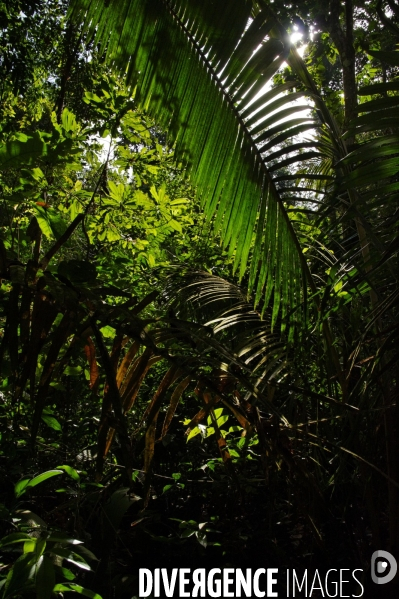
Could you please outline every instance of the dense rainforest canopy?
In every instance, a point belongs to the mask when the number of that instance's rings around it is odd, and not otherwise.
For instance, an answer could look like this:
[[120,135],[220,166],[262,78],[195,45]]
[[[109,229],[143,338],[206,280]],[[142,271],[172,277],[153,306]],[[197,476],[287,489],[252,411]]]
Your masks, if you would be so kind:
[[398,579],[376,587],[370,579],[370,556],[383,548],[399,559],[398,257],[399,161],[399,6],[397,0],[304,0],[289,3],[273,0],[10,0],[0,3],[0,548],[0,592],[2,599],[83,595],[97,599],[138,597],[138,567],[188,567],[360,569],[366,597],[398,597]]

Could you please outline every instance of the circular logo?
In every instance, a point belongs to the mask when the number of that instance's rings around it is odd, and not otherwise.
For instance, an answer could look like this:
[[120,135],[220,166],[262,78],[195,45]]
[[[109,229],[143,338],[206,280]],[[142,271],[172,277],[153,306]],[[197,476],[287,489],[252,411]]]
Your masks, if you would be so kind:
[[385,584],[391,581],[395,576],[397,572],[397,563],[395,559],[389,552],[382,550],[378,550],[373,553],[371,560],[371,576],[374,583],[379,584]]

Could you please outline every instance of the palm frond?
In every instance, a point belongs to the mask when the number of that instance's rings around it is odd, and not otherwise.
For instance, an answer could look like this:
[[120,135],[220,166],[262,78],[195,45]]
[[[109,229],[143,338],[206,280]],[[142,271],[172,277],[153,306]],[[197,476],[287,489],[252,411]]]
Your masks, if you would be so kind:
[[[391,270],[388,247],[392,257],[392,236],[385,217],[375,226],[373,210],[382,194],[394,201],[397,189],[396,112],[395,85],[370,91],[390,96],[360,104],[359,115],[346,136],[361,142],[348,153],[345,139],[318,91],[301,58],[267,3],[262,0],[256,3],[259,10],[251,17],[251,1],[234,0],[227,5],[221,0],[109,0],[72,0],[72,17],[84,22],[86,34],[102,47],[108,61],[125,73],[128,83],[134,88],[136,102],[149,112],[169,134],[180,163],[189,169],[200,196],[204,212],[234,259],[234,269],[241,279],[248,272],[248,290],[262,314],[271,307],[271,328],[279,324],[282,332],[288,327],[288,339],[293,342],[294,331],[307,312],[307,288],[317,307],[329,356],[345,398],[347,385],[328,324],[331,293],[338,300],[334,282],[311,273],[304,249],[312,246],[335,264],[334,272],[349,271],[358,275],[346,278],[345,285],[349,293],[365,294],[362,279],[371,287],[371,298],[378,297],[378,281],[371,275],[386,267]],[[307,224],[291,217],[293,208],[311,209],[309,201],[327,206],[320,212],[319,223],[327,214],[334,221],[318,240],[306,234]],[[270,80],[285,61],[289,65],[297,81],[271,87]],[[330,241],[339,251],[333,260]],[[397,55],[393,53],[388,58],[396,65]],[[370,162],[369,149],[375,158]]]
[[[301,289],[304,277],[311,286],[313,282],[296,233],[285,208],[287,189],[276,160],[285,168],[300,167],[310,159],[318,159],[321,155],[317,141],[311,137],[306,144],[308,152],[298,153],[298,136],[313,130],[323,122],[325,127],[335,126],[329,112],[319,107],[310,115],[310,105],[315,106],[315,88],[308,84],[306,92],[297,92],[293,82],[270,89],[270,80],[285,61],[295,63],[300,77],[308,81],[309,77],[285,31],[280,29],[273,15],[266,8],[251,19],[252,2],[235,0],[227,4],[220,0],[199,2],[183,0],[109,1],[73,0],[71,17],[85,21],[86,34],[103,47],[107,59],[126,74],[128,82],[135,87],[135,100],[153,115],[176,143],[176,155],[181,164],[187,166],[196,185],[207,217],[214,220],[215,232],[221,235],[224,245],[234,257],[234,268],[242,279],[250,263],[249,291],[255,291],[255,301],[265,307],[273,300],[272,324],[276,324],[278,316],[284,330],[289,313],[293,325],[296,317],[295,307],[302,302]],[[296,199],[303,197],[297,188]],[[301,179],[306,179],[306,172],[302,170]]]
[[[253,308],[253,304],[242,289],[220,277],[204,272],[191,272],[170,278],[165,291],[165,298],[171,298],[169,302],[174,314],[184,323],[187,319],[209,329],[212,333],[212,337],[219,347],[223,347],[227,359],[233,356],[235,360],[233,363],[249,375],[255,375],[254,385],[257,387],[260,380],[269,383],[279,375],[281,379],[286,374],[289,363],[287,343],[288,339],[272,332],[271,312],[263,316]],[[208,346],[213,342],[208,338]],[[229,367],[232,362],[226,362]]]

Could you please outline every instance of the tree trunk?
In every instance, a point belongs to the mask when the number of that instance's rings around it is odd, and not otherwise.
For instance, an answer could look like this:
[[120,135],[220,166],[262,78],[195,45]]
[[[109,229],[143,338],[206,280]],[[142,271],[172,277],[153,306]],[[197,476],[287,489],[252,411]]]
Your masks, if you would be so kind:
[[76,40],[75,31],[73,27],[70,23],[67,29],[65,42],[66,50],[66,58],[65,63],[62,69],[60,81],[60,90],[56,101],[55,108],[58,123],[61,123],[61,117],[64,106],[68,83],[71,76],[74,63],[77,57],[81,39],[81,35]]
[[[345,25],[343,29],[340,18],[342,10],[341,0],[330,0],[330,15],[326,22],[327,29],[338,51],[342,67],[344,100],[345,111],[344,124],[346,129],[350,122],[357,114],[357,91],[355,67],[355,51],[353,41],[353,5],[352,0],[346,0],[345,5]],[[353,140],[348,140],[349,147],[353,142]]]

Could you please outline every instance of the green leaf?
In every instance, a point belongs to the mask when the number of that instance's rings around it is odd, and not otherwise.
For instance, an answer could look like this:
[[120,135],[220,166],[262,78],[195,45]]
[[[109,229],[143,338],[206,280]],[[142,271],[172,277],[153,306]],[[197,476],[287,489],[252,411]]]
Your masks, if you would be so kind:
[[80,545],[75,546],[75,553],[79,555],[85,559],[96,561],[99,561],[97,557],[84,545],[82,544],[78,544]]
[[56,584],[53,590],[55,592],[67,592],[69,591],[77,593],[90,598],[91,599],[103,599],[100,595],[92,591],[74,583],[65,583],[61,584]]
[[47,415],[43,414],[41,417],[42,419],[47,425],[48,426],[54,430],[61,431],[62,429],[61,425],[58,421],[57,419],[52,416]]
[[67,224],[62,217],[58,211],[52,208],[35,205],[35,212],[36,218],[41,229],[44,235],[49,238],[54,238],[58,240],[63,234],[67,228]]
[[24,493],[27,486],[29,484],[30,478],[25,478],[20,481],[17,482],[14,488],[14,492],[16,497],[18,497]]
[[182,228],[181,224],[177,221],[173,219],[171,219],[168,223],[169,227],[170,226],[176,231],[180,233],[182,233]]
[[112,181],[108,181],[108,186],[110,190],[110,195],[119,202],[122,201],[125,191],[125,187],[121,182],[118,186]]
[[33,586],[33,579],[37,569],[35,559],[32,560],[32,554],[22,554],[16,561],[8,574],[4,588],[4,591],[2,599],[7,599],[19,594],[21,591],[26,590]]
[[150,192],[153,198],[158,202],[159,202],[159,196],[157,190],[155,186],[153,186],[150,188]]
[[217,426],[220,427],[229,419],[229,417],[228,415],[224,415],[217,419]]
[[23,553],[32,553],[35,551],[37,540],[36,538],[30,538],[29,540],[25,541],[23,549]]
[[229,426],[229,431],[228,431],[229,433],[238,432],[242,432],[243,428],[239,426],[235,426],[237,425],[230,427]]
[[48,221],[49,219],[50,226],[56,240],[58,240],[65,232],[68,226],[66,222],[62,217],[60,213],[56,209],[50,208],[46,210]]
[[115,335],[116,331],[112,326],[108,325],[105,325],[107,326],[101,328],[100,331],[104,338],[112,339]]
[[180,538],[188,538],[196,534],[196,531],[188,528],[184,530],[183,530],[180,536],[182,537]]
[[28,534],[20,532],[16,532],[18,533],[13,533],[4,537],[0,540],[0,547],[2,547],[11,544],[17,543],[24,542],[31,539],[31,538]]
[[55,584],[55,572],[53,564],[50,558],[46,556],[43,556],[36,575],[36,591],[37,599],[50,599],[52,595]]
[[48,152],[48,145],[41,139],[39,132],[36,132],[30,136],[20,134],[16,140],[10,141],[5,144],[0,146],[0,170],[4,170],[10,168],[16,168],[25,165],[31,165],[39,158],[46,156]]
[[71,581],[75,580],[76,576],[75,575],[72,571],[67,568],[66,568],[59,566],[55,566],[55,571],[56,573],[58,578],[63,578],[67,580]]
[[83,211],[83,209],[80,203],[79,203],[76,199],[72,201],[70,205],[70,215],[72,222],[76,217],[77,215],[82,213]]
[[51,553],[60,557],[61,557],[79,568],[85,570],[90,571],[92,570],[90,566],[84,559],[84,558],[75,552],[70,551],[69,549],[58,547],[54,547],[51,549]]
[[51,226],[47,217],[43,216],[37,211],[36,215],[36,219],[41,231],[45,237],[50,238],[48,239],[53,239],[53,232]]
[[62,471],[53,469],[45,472],[30,480],[27,486],[30,487],[34,487],[48,479],[58,475],[62,474]]
[[72,113],[66,108],[64,108],[64,109],[61,116],[61,122],[62,126],[66,132],[77,132],[80,128],[78,124],[77,123],[75,115]]
[[195,534],[199,543],[205,548],[207,547],[207,535],[205,531],[203,530],[197,530]]
[[43,172],[39,167],[34,167],[36,168],[31,169],[30,174],[32,178],[38,182],[41,182],[47,184],[47,181]]
[[[221,417],[223,412],[223,408],[218,408],[214,410],[214,416],[217,421],[220,417]],[[212,420],[211,416],[208,416],[207,420],[207,424],[210,425],[212,424]]]
[[64,370],[64,374],[68,376],[79,376],[82,372],[82,367],[80,366],[67,366]]
[[194,428],[193,428],[190,432],[187,437],[187,442],[191,439],[197,435],[201,432],[199,427],[198,426]]
[[63,470],[70,476],[73,480],[78,481],[80,480],[80,476],[76,470],[70,466],[66,465],[61,465],[63,466],[57,466],[58,469]]
[[113,228],[108,228],[106,232],[106,237],[109,242],[118,241],[120,238],[120,234]]
[[104,102],[104,99],[99,97],[99,96],[91,92],[85,91],[83,100],[87,103],[94,102],[99,104]]
[[77,545],[81,545],[83,542],[77,539],[73,538],[69,535],[66,533],[58,532],[56,533],[52,533],[47,539],[48,542],[66,543],[68,544]]
[[[28,480],[27,484],[22,486],[21,482],[16,485],[14,489],[15,494],[17,498],[23,494],[28,488],[32,488],[45,481],[53,477],[64,473],[59,470],[51,470],[46,472],[45,472],[32,479]],[[21,481],[24,482],[26,481]]]

